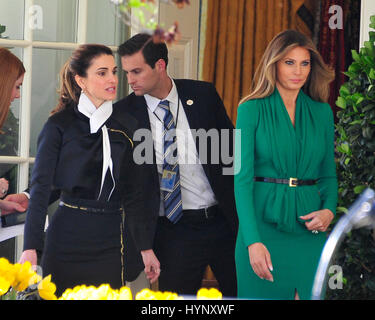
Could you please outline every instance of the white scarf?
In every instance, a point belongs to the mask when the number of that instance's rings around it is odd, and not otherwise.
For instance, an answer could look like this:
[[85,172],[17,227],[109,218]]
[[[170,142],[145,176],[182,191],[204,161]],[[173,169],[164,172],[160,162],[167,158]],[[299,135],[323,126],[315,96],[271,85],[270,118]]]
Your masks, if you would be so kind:
[[102,173],[101,186],[99,195],[97,199],[99,199],[101,194],[104,183],[105,178],[108,168],[111,174],[113,183],[113,187],[107,200],[109,200],[115,188],[115,181],[113,175],[113,164],[111,156],[111,150],[108,132],[106,125],[103,125],[111,115],[113,110],[112,105],[112,101],[106,101],[98,108],[96,108],[89,98],[82,92],[79,99],[78,108],[79,111],[90,119],[90,133],[96,133],[102,125],[103,154],[103,160]]

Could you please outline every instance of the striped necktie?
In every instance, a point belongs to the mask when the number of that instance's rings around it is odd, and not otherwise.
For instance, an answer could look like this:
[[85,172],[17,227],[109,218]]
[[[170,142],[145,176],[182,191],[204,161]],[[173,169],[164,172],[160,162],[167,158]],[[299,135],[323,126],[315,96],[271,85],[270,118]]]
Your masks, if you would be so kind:
[[[169,101],[165,100],[159,103],[159,107],[163,109],[165,113],[163,118],[164,124],[163,141],[164,145],[163,156],[163,171],[166,170],[171,171],[176,173],[175,183],[172,191],[170,192],[163,190],[163,199],[164,203],[165,215],[172,223],[176,223],[182,216],[182,200],[181,196],[180,175],[177,154],[177,145],[175,133],[175,126],[173,117],[169,107]],[[175,161],[171,161],[171,158],[175,159]]]

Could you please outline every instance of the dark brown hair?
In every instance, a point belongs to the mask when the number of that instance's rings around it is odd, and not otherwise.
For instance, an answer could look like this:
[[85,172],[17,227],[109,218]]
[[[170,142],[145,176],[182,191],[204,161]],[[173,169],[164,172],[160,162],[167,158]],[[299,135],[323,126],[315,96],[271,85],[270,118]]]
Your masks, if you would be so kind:
[[92,60],[102,55],[113,55],[112,50],[107,46],[96,44],[84,44],[74,51],[69,60],[65,63],[60,72],[60,87],[58,91],[59,97],[58,105],[52,110],[51,115],[68,107],[71,107],[78,104],[80,95],[82,90],[75,81],[75,76],[78,75],[82,77],[86,77],[88,68],[92,65]]
[[140,33],[135,35],[119,46],[118,52],[121,57],[134,55],[135,53],[142,52],[144,58],[146,63],[153,69],[154,69],[156,63],[159,59],[163,59],[167,67],[168,63],[168,50],[167,46],[164,42],[160,42],[154,41],[153,36],[146,33]]

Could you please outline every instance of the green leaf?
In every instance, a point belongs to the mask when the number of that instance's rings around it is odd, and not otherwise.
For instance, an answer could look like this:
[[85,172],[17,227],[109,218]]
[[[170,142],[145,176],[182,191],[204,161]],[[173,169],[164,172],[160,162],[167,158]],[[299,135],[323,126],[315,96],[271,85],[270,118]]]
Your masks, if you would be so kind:
[[351,79],[356,78],[358,75],[355,73],[348,71],[347,72],[343,72],[343,74],[347,76]]
[[355,102],[362,97],[364,96],[359,92],[355,92],[352,96],[352,100]]
[[365,48],[371,50],[374,48],[374,44],[370,41],[365,41],[364,44]]
[[340,96],[344,97],[344,98],[349,95],[350,95],[350,91],[347,85],[345,84],[341,86],[340,89]]
[[361,69],[361,65],[359,63],[355,62],[353,63],[349,66],[348,71],[352,73],[359,73]]
[[351,50],[352,54],[353,60],[357,62],[361,62],[361,60],[360,56],[356,50]]
[[339,96],[337,100],[336,101],[336,105],[341,108],[344,109],[346,109],[347,104],[345,99],[344,98]]
[[336,212],[343,213],[348,213],[348,209],[344,207],[337,207],[336,210]]
[[142,1],[138,0],[129,0],[128,2],[128,6],[131,8],[137,8],[141,6],[142,6]]
[[356,101],[356,105],[358,105],[366,99],[363,97],[361,97]]
[[337,146],[338,151],[345,154],[349,154],[350,153],[350,149],[348,144],[346,143],[342,143],[341,145]]
[[354,187],[354,192],[355,194],[359,194],[362,193],[363,190],[367,188],[367,186],[365,185],[361,185]]
[[362,112],[366,113],[367,112],[374,108],[375,106],[375,105],[371,103],[369,104],[364,107],[363,106]]
[[369,74],[369,78],[373,79],[374,81],[375,77],[375,71],[372,67]]
[[361,58],[362,63],[369,66],[373,67],[375,66],[375,62],[373,58],[368,56],[369,55],[362,55]]
[[370,127],[366,127],[362,128],[362,133],[363,137],[367,139],[371,139],[373,138],[372,135],[372,131]]

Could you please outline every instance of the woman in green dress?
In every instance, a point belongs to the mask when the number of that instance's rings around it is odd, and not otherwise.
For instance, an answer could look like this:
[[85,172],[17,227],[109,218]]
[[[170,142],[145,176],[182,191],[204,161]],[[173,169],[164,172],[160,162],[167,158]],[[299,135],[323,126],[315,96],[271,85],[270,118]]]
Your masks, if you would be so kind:
[[329,95],[329,84],[334,78],[333,72],[326,66],[311,40],[297,31],[288,30],[279,34],[269,43],[256,74],[257,81],[252,93],[241,101],[238,110],[235,152],[235,196],[239,219],[239,230],[236,246],[236,261],[238,288],[238,297],[248,299],[310,299],[315,273],[326,238],[326,230],[334,217],[337,201],[337,182],[334,158],[334,127],[333,116],[330,106],[326,103]]

